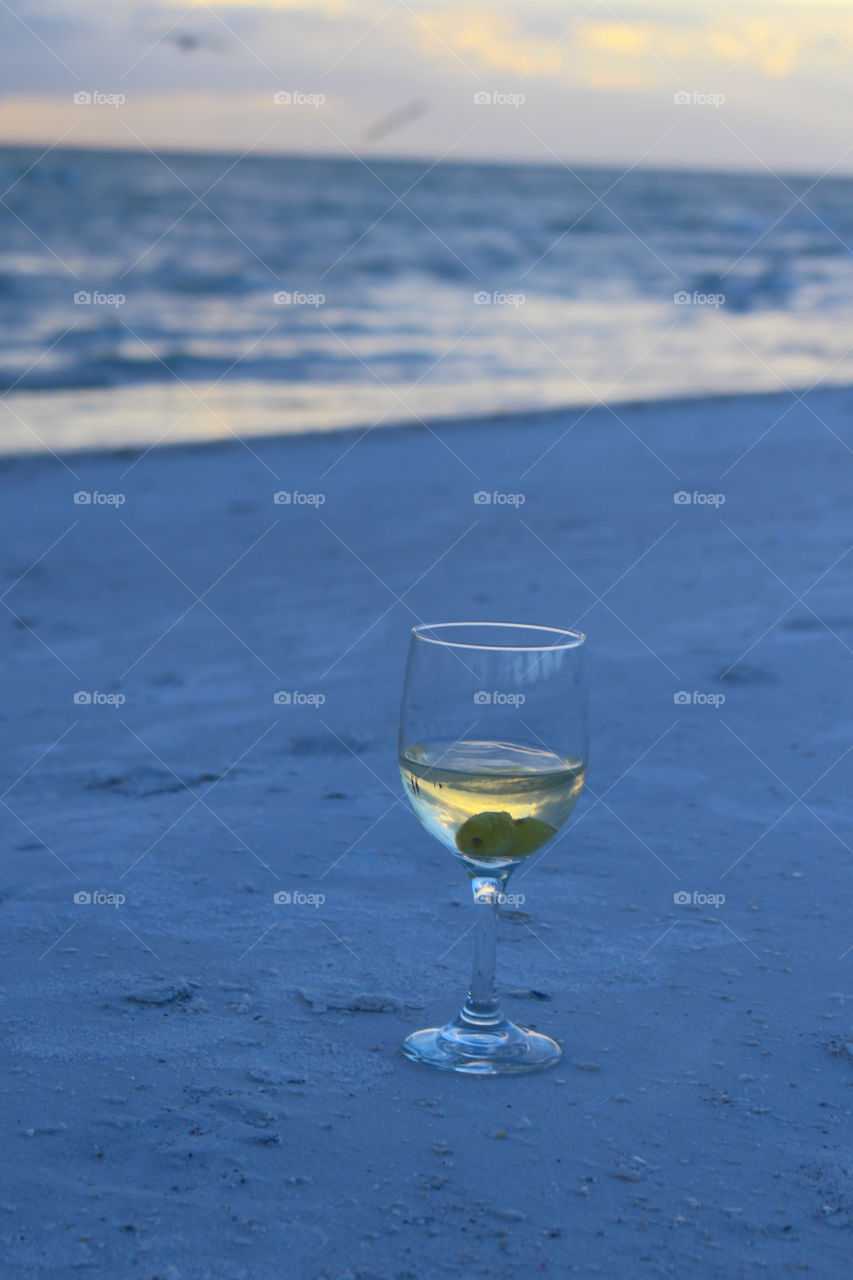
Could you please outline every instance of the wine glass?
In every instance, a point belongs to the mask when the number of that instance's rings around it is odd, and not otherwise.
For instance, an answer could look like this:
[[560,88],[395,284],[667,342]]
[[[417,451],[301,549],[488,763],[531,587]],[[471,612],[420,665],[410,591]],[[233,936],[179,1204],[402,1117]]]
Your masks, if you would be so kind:
[[587,764],[586,636],[571,630],[509,623],[445,623],[413,627],[401,711],[398,763],[407,797],[422,824],[462,862],[470,878],[477,915],[473,972],[467,997],[459,1015],[443,1027],[423,1029],[408,1036],[402,1047],[407,1058],[447,1070],[486,1075],[542,1070],[555,1064],[563,1054],[558,1044],[547,1036],[514,1025],[503,1015],[495,989],[495,948],[498,910],[513,870],[544,848],[570,816],[583,786]]

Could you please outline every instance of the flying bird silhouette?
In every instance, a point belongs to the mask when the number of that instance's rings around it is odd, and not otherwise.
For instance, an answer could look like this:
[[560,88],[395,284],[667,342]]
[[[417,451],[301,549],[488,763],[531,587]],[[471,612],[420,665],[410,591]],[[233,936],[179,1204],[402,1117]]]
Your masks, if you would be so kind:
[[223,42],[215,37],[194,33],[187,31],[173,30],[165,34],[164,38],[175,45],[178,50],[184,54],[206,49],[220,51],[225,47]]
[[376,121],[366,129],[365,136],[366,140],[373,141],[379,140],[425,114],[428,110],[428,104],[425,100],[419,99],[408,103]]

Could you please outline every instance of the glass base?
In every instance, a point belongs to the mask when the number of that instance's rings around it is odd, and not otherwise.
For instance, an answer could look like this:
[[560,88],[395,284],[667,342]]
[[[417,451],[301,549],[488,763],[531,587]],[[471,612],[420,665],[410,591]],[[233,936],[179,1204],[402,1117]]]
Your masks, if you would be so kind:
[[563,1051],[554,1040],[531,1030],[521,1028],[505,1019],[491,1027],[479,1028],[469,1025],[461,1018],[439,1028],[428,1028],[413,1033],[402,1043],[402,1052],[408,1059],[441,1069],[479,1076],[514,1074],[545,1070],[561,1060]]

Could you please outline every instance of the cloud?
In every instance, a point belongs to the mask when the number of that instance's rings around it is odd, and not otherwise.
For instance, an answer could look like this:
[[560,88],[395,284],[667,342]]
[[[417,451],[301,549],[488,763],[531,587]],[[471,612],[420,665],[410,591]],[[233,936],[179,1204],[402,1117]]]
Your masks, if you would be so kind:
[[469,61],[483,69],[504,71],[519,75],[535,74],[544,75],[559,73],[565,62],[555,40],[526,33],[520,25],[507,16],[483,10],[461,10],[447,13],[431,13],[428,19],[413,13],[412,20],[421,47],[435,55],[455,57],[464,64]]
[[773,6],[777,13],[770,17],[764,4],[756,14],[754,0],[752,13],[740,7],[711,10],[704,5],[645,16],[641,5],[630,21],[579,14],[576,20],[546,36],[532,30],[532,10],[522,18],[478,9],[458,9],[411,17],[420,46],[430,54],[462,63],[478,76],[487,71],[542,77],[602,89],[635,89],[671,84],[680,74],[713,76],[740,69],[771,79],[783,78],[827,51],[827,44],[841,50],[851,38],[851,20],[830,7],[825,22],[813,21],[820,5],[805,12]]
[[721,24],[715,24],[705,29],[704,35],[709,52],[724,63],[737,65],[744,64],[753,66],[768,77],[779,78],[789,75],[806,52],[811,42],[808,31],[792,29],[792,25],[741,16]]

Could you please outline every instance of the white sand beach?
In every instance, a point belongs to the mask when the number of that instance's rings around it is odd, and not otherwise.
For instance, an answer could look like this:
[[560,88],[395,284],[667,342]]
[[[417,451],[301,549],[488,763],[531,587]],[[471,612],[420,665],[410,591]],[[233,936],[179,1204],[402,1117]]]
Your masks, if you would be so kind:
[[[1,460],[5,629],[2,943],[4,1184],[0,1201],[2,1275],[17,1280],[85,1276],[149,1280],[427,1280],[440,1276],[836,1277],[849,1271],[853,1186],[850,1158],[853,968],[850,892],[853,392],[835,390],[644,404],[283,438],[228,443]],[[468,982],[472,913],[464,871],[420,828],[403,799],[396,764],[396,719],[411,624],[469,618],[580,626],[590,637],[593,748],[587,788],[566,833],[511,882],[527,900],[501,922],[497,974],[511,1016],[561,1040],[565,1061],[542,1076],[481,1080],[430,1072],[399,1056],[404,1035],[455,1014]]]

